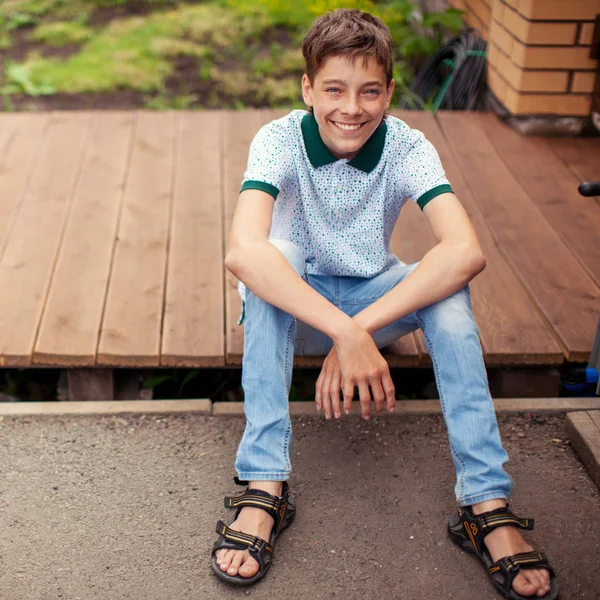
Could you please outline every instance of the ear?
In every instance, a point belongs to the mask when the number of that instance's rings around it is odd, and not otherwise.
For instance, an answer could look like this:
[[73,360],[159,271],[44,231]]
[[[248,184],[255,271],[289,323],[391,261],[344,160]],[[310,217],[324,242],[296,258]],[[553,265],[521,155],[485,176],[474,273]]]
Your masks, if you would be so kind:
[[303,99],[306,105],[313,108],[313,101],[312,94],[313,92],[311,83],[309,78],[307,74],[304,74],[302,78],[302,93]]
[[395,81],[392,79],[387,89],[386,94],[386,110],[389,108],[392,97],[395,87]]

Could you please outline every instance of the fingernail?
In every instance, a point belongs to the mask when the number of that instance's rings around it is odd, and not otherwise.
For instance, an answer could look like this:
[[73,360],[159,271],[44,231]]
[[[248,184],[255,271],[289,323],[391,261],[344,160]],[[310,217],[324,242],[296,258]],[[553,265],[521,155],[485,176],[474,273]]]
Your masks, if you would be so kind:
[[369,420],[370,419],[370,415],[365,415],[364,418],[365,420]]
[[389,408],[389,412],[395,412],[395,407],[393,406]]
[[344,412],[345,412],[345,414],[349,415],[351,411],[349,411],[351,410],[346,408]]
[[336,411],[335,413],[335,417],[338,418],[340,418],[340,413]]

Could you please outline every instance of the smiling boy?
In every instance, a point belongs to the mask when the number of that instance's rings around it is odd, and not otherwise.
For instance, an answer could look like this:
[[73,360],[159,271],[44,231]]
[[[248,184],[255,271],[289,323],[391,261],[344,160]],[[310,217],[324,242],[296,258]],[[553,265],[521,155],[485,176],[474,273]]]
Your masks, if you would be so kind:
[[[395,86],[392,77],[392,44],[388,29],[379,19],[356,10],[339,9],[316,20],[302,44],[306,67],[301,91],[309,112],[298,110],[261,128],[253,141],[232,228],[226,266],[241,282],[245,336],[242,380],[245,396],[246,428],[236,458],[237,481],[248,488],[236,497],[226,498],[225,505],[238,510],[233,524],[218,523],[219,538],[213,549],[213,569],[222,580],[244,586],[262,578],[271,564],[275,537],[296,516],[289,494],[291,426],[287,404],[294,355],[326,355],[316,388],[316,405],[328,419],[348,413],[357,386],[362,416],[369,419],[373,400],[375,413],[395,409],[394,385],[379,349],[419,327],[423,330],[433,364],[457,478],[455,490],[459,510],[448,526],[453,541],[482,560],[493,582],[508,597],[556,597],[558,591],[551,567],[522,538],[517,528],[532,529],[532,521],[515,517],[506,507],[513,483],[502,467],[508,458],[500,440],[476,326],[472,314],[468,284],[486,265],[470,220],[449,185],[435,149],[422,135],[399,119],[385,116]],[[406,265],[390,252],[390,237],[402,206],[409,198],[419,204],[438,243],[417,264]]]

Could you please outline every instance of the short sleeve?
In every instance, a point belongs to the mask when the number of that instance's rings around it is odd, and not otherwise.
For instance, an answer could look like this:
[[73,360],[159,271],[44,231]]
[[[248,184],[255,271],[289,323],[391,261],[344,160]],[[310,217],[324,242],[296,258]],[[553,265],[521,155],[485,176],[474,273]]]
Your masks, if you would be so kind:
[[408,151],[403,160],[403,180],[404,198],[408,197],[417,202],[421,209],[431,200],[439,195],[453,191],[447,179],[438,154],[435,148],[425,137],[423,133],[417,130],[412,130],[413,139]]
[[284,187],[293,170],[292,150],[290,137],[285,123],[278,119],[262,127],[255,136],[250,147],[247,168],[244,174],[242,186],[242,191],[249,189],[257,189],[267,192],[276,199],[279,193]]

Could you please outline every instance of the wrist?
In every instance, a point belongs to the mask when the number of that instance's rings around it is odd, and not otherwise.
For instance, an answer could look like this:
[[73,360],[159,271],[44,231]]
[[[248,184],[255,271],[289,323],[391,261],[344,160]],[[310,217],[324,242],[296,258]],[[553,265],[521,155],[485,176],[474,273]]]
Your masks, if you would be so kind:
[[371,320],[369,319],[364,310],[353,317],[353,321],[362,329],[372,336],[373,331],[371,330],[372,324]]
[[334,329],[331,336],[330,336],[335,346],[337,346],[346,340],[355,338],[359,335],[364,332],[363,328],[352,318],[345,315],[347,318],[339,323]]

